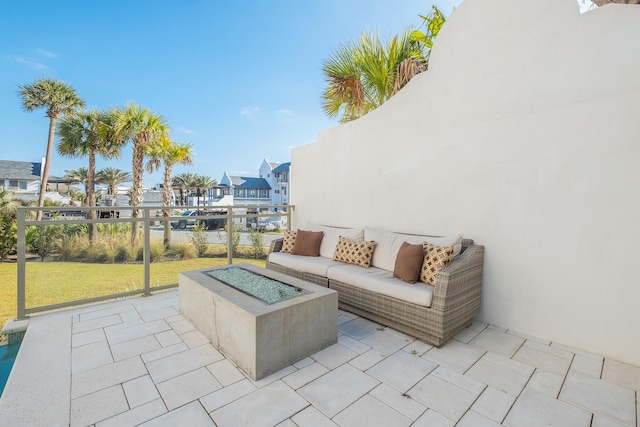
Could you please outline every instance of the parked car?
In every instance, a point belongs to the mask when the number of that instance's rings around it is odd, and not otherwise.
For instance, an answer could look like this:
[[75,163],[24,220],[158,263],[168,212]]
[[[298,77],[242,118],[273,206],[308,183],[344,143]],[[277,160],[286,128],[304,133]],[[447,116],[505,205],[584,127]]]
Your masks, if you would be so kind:
[[227,221],[223,218],[196,219],[198,216],[225,215],[225,212],[215,211],[193,210],[189,210],[184,212],[181,216],[186,218],[171,222],[172,228],[185,229],[189,226],[194,226],[197,220],[203,222],[206,230],[216,230],[224,226]]
[[279,229],[285,229],[286,218],[284,221],[282,217],[276,216],[272,216],[274,217],[259,218],[257,224],[257,231],[273,231]]

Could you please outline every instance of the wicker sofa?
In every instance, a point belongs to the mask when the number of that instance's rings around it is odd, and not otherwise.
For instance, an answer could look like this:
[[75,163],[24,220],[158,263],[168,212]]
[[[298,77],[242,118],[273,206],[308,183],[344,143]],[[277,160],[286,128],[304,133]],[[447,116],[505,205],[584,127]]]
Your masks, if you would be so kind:
[[[361,229],[347,229],[309,224],[304,228],[325,232],[318,258],[282,253],[283,239],[274,240],[271,244],[265,267],[338,291],[339,308],[408,334],[438,347],[470,324],[479,311],[482,284],[484,247],[460,236],[460,253],[452,258],[450,262],[436,273],[434,286],[421,282],[409,284],[393,276],[392,260],[400,242],[438,241],[439,237],[394,233],[368,227]],[[370,268],[366,268],[345,264],[331,259],[337,236],[343,234],[354,239],[377,240]]]

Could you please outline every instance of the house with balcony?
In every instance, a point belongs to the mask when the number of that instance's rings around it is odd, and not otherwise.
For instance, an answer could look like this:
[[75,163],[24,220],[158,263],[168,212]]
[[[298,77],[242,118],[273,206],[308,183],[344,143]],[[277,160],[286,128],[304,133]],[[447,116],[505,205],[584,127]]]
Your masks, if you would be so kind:
[[266,158],[259,169],[259,173],[258,177],[237,176],[231,175],[227,172],[224,173],[217,187],[209,191],[207,195],[209,199],[219,199],[224,196],[228,195],[233,196],[233,205],[265,205],[263,206],[288,204],[290,199],[289,194],[289,188],[290,180],[289,178],[290,162],[283,163],[275,162],[269,162]]

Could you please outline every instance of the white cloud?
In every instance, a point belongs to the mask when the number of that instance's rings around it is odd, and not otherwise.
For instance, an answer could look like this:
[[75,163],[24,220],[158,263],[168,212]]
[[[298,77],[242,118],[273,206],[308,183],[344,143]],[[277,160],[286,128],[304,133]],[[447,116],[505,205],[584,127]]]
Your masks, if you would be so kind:
[[14,55],[10,57],[19,64],[26,66],[33,69],[40,70],[48,70],[51,68],[41,63],[35,59],[21,56]]
[[258,107],[243,107],[240,112],[240,115],[250,118],[254,117],[260,110]]
[[290,109],[281,109],[283,110],[278,110],[277,113],[283,115],[290,115],[294,114],[294,111]]
[[44,49],[39,48],[37,49],[36,50],[36,54],[37,53],[41,56],[49,58],[56,58],[58,55],[52,52],[48,51]]
[[176,130],[179,132],[187,134],[194,134],[194,131],[191,130],[187,128],[181,127],[177,128]]

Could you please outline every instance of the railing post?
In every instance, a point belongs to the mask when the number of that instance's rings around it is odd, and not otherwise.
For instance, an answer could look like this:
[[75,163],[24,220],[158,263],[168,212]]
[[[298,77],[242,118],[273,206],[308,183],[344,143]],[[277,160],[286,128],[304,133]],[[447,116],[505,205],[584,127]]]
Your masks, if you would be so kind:
[[230,266],[233,262],[233,240],[232,242],[233,234],[233,224],[232,213],[233,211],[231,205],[227,209],[227,261]]
[[[144,295],[147,296],[151,295],[150,288],[150,261],[151,257],[150,244],[150,207],[143,207],[142,210],[143,214],[144,246],[143,254],[144,272]],[[138,224],[134,222],[134,226],[138,227]]]
[[17,212],[17,319],[25,319],[26,304],[25,293],[26,276],[25,272],[26,266],[26,235],[25,224],[26,210],[18,207]]
[[291,230],[291,216],[292,218],[291,211],[292,209],[290,205],[287,209],[287,230]]

